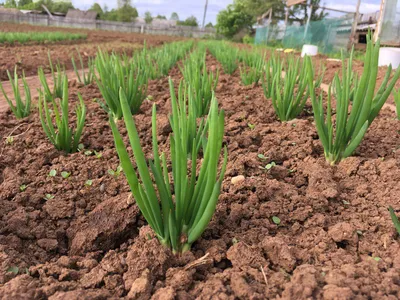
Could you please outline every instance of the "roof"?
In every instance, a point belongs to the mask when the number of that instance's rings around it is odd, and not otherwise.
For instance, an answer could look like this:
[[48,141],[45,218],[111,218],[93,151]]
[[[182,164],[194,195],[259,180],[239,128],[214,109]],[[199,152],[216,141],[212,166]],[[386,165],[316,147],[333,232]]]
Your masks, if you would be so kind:
[[[369,31],[367,30],[370,29],[372,30],[370,31],[374,31],[376,28],[376,24],[362,24],[357,26],[357,32]],[[343,27],[341,27],[336,31],[339,33],[343,33],[352,31],[351,30],[351,26],[347,26]]]
[[89,10],[90,11],[83,11],[76,9],[69,9],[67,13],[66,18],[75,19],[95,20],[96,20],[97,14],[97,12]]
[[361,24],[363,25],[358,25],[357,27],[357,31],[368,31],[368,29],[371,29],[373,32],[376,28],[376,25],[378,24]]
[[11,14],[17,15],[21,15],[22,14],[18,9],[14,8],[6,8],[0,7],[0,13]]
[[378,21],[380,13],[380,11],[377,11],[377,12],[362,14],[361,13],[359,19],[358,23],[376,23]]
[[19,10],[24,14],[43,14],[43,11],[35,10]]

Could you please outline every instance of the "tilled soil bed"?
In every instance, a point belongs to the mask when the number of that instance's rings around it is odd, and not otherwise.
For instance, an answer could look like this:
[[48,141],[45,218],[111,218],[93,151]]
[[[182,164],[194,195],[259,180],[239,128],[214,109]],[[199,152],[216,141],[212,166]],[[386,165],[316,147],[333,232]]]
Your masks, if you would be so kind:
[[14,66],[18,66],[18,74],[22,74],[23,69],[26,76],[37,75],[37,69],[42,66],[45,72],[50,72],[48,57],[49,52],[54,63],[58,61],[69,70],[73,69],[70,57],[74,57],[77,64],[80,67],[77,51],[79,51],[86,67],[88,58],[94,56],[100,47],[104,51],[114,51],[118,53],[124,53],[131,55],[132,51],[142,46],[145,40],[148,47],[158,46],[166,42],[183,39],[179,37],[148,35],[136,33],[128,33],[99,30],[90,30],[55,27],[36,26],[24,24],[0,23],[1,27],[0,31],[11,32],[43,32],[52,31],[72,33],[83,33],[87,35],[86,39],[70,41],[51,42],[43,44],[32,42],[22,45],[17,43],[12,45],[8,44],[0,44],[0,80],[8,80],[7,70],[14,71]]
[[[162,247],[142,217],[130,194],[124,175],[112,176],[107,170],[115,170],[119,164],[106,114],[92,99],[101,97],[95,84],[83,88],[71,82],[71,99],[76,103],[78,91],[82,94],[89,109],[82,141],[86,150],[70,155],[55,150],[45,137],[36,110],[27,120],[17,121],[10,112],[0,114],[0,299],[274,299],[400,299],[400,245],[387,209],[389,205],[400,209],[400,133],[400,125],[391,109],[383,110],[372,125],[354,156],[333,167],[326,163],[309,106],[298,119],[284,124],[277,120],[270,101],[265,100],[260,86],[243,87],[237,72],[232,76],[221,73],[216,95],[221,106],[226,112],[224,141],[229,151],[228,167],[216,212],[208,228],[190,251],[179,257]],[[149,82],[149,93],[156,104],[160,149],[168,152],[170,98],[167,78]],[[146,154],[151,157],[151,101],[146,101],[135,119]],[[221,66],[209,55],[206,62],[210,70]],[[176,66],[170,73],[176,86],[181,75]],[[65,180],[60,175],[62,171],[72,172]],[[277,164],[269,170],[261,168],[272,162]],[[57,170],[56,177],[49,177],[49,171]],[[281,223],[273,222],[272,217],[278,217]],[[15,136],[11,142],[5,138],[9,135]],[[126,140],[126,132],[119,123]],[[245,180],[237,180],[240,174]]]

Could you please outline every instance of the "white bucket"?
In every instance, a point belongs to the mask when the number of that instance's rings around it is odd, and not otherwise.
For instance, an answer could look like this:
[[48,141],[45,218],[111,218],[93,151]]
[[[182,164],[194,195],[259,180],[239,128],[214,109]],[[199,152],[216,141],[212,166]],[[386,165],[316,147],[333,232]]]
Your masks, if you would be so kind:
[[378,66],[387,66],[392,65],[393,69],[396,69],[400,64],[400,48],[385,47],[381,47],[379,51],[379,55]]
[[306,55],[310,56],[314,56],[318,54],[318,47],[314,45],[309,45],[305,44],[307,45],[303,45],[301,55],[301,57],[304,57]]

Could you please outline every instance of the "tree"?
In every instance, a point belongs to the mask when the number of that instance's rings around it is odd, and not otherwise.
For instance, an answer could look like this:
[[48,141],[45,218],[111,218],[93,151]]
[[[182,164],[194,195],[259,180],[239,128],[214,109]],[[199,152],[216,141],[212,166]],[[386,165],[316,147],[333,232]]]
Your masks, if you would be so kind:
[[[19,8],[29,10],[33,10],[44,11],[42,5],[44,5],[48,8],[50,12],[56,12],[67,13],[68,10],[74,8],[71,2],[56,2],[52,0],[40,0],[35,2],[31,1],[23,1],[27,3],[22,6],[19,6]],[[15,0],[10,0],[13,1]]]
[[18,3],[18,7],[23,7],[23,6],[31,4],[33,1],[31,0],[19,0]]
[[212,28],[215,26],[210,22],[204,26],[207,28]]
[[233,6],[241,5],[243,12],[247,14],[252,16],[253,24],[256,23],[258,17],[262,16],[265,13],[272,9],[272,23],[275,24],[280,20],[284,20],[285,16],[286,0],[271,0],[267,1],[263,0],[235,0]]
[[165,19],[167,19],[166,16],[162,15],[158,15],[154,18],[159,19],[167,20]]
[[117,9],[123,8],[126,4],[127,5],[131,6],[131,0],[117,0]]
[[184,21],[178,21],[178,25],[187,26],[192,26],[196,27],[198,26],[198,22],[195,16],[191,16],[189,17]]
[[108,11],[108,7],[104,5],[104,11],[103,15],[101,19],[111,21],[126,22],[130,22],[134,21],[134,19],[138,17],[138,13],[136,8],[127,3],[128,4],[124,4],[121,8],[115,9],[110,10],[112,11]]
[[104,16],[104,12],[100,5],[98,3],[94,3],[89,10],[91,11],[95,11],[97,14],[97,18],[99,19],[103,19]]
[[74,7],[71,2],[64,2],[60,1],[62,2],[52,2],[54,3],[50,6],[50,10],[53,12],[67,13],[69,9],[74,9]]
[[[253,22],[255,23],[258,17],[272,9],[272,24],[276,24],[281,20],[285,20],[286,4],[286,0],[271,0],[267,1],[263,0],[235,0],[234,5],[241,4],[244,12],[253,16]],[[302,25],[305,24],[308,18],[308,7],[304,5],[295,5],[289,8],[289,16],[288,21],[289,23],[298,22]],[[323,10],[317,13],[321,0],[310,0],[313,7],[310,21],[316,21],[325,18],[327,14]]]
[[16,0],[6,0],[4,4],[4,7],[9,8],[16,8],[17,6]]
[[[228,38],[232,38],[235,34],[244,29],[251,30],[253,24],[255,24],[258,18],[267,12],[272,8],[272,24],[276,24],[285,19],[286,5],[286,0],[234,0],[233,4],[229,5],[225,10],[220,11],[217,17],[217,23],[216,25],[217,31]],[[305,24],[308,18],[308,8],[303,5],[295,5],[289,9],[289,16],[288,20],[289,24],[294,22],[298,22],[302,25]],[[320,3],[320,0],[311,0],[313,7],[310,20],[315,21],[321,20],[326,17],[327,14],[323,10],[318,12],[318,7]]]
[[118,21],[118,10],[114,9],[113,9],[109,11],[106,11],[103,16],[103,20],[114,21]]
[[170,21],[171,20],[179,21],[179,17],[177,13],[175,12],[173,12],[170,17]]
[[130,22],[134,21],[134,19],[138,17],[138,13],[136,8],[131,6],[131,5],[127,3],[117,10],[117,20],[121,22]]
[[238,2],[233,2],[235,3],[230,5],[224,10],[220,11],[217,17],[217,22],[216,26],[217,32],[223,35],[228,38],[231,38],[237,33],[243,29],[251,30],[253,22],[254,17],[247,12],[242,3]]
[[[320,3],[320,0],[311,0],[312,7],[310,21],[319,21],[325,18],[328,14],[329,13],[326,13],[324,9],[323,9],[318,12]],[[297,8],[298,11],[302,9],[304,13],[304,18],[299,20],[301,24],[305,24],[308,18],[308,14],[309,8],[306,6],[301,6],[297,5],[298,9]]]
[[147,12],[146,10],[144,19],[147,24],[150,24],[152,22],[153,18],[150,12],[148,10]]

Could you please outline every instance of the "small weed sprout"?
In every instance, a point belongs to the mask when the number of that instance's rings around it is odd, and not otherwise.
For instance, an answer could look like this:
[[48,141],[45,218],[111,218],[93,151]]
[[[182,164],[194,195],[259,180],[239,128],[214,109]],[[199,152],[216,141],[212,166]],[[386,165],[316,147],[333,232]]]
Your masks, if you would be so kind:
[[273,223],[279,226],[281,222],[280,218],[276,216],[273,216],[272,219]]
[[389,206],[389,210],[392,221],[395,227],[398,234],[400,234],[400,221],[396,215],[394,211],[393,207]]
[[55,196],[51,194],[46,194],[44,198],[43,199],[47,201],[48,200],[54,199]]
[[249,126],[250,130],[254,130],[256,126],[255,124],[248,123],[248,128]]
[[63,171],[62,173],[61,171],[61,176],[65,179],[69,178],[71,174],[71,172]]
[[12,145],[14,141],[14,137],[12,136],[7,136],[5,142],[7,145]]
[[115,169],[117,170],[110,169],[108,170],[108,174],[115,177],[116,178],[118,178],[120,174],[123,170],[121,165],[120,165]]

